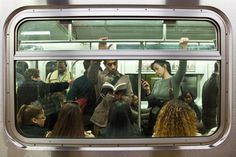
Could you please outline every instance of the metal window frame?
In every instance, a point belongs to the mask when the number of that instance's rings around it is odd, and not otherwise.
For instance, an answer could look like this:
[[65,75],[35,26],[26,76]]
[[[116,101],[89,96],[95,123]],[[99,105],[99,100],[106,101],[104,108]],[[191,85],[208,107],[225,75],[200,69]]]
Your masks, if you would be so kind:
[[[223,142],[229,133],[232,121],[231,116],[232,86],[231,53],[230,45],[231,31],[229,22],[222,12],[209,7],[195,8],[169,8],[161,6],[148,6],[138,7],[134,6],[124,7],[102,7],[84,6],[82,7],[77,6],[70,8],[52,8],[34,7],[19,9],[12,13],[5,24],[4,55],[5,61],[4,65],[5,69],[3,70],[5,82],[4,107],[5,129],[11,141],[20,147],[31,149],[63,149],[74,148],[77,150],[107,150],[116,148],[118,150],[134,150],[177,149],[204,149],[216,146]],[[220,126],[215,134],[207,137],[206,136],[178,138],[146,138],[124,139],[65,139],[37,138],[27,138],[18,133],[15,125],[14,96],[15,91],[14,82],[14,67],[14,61],[19,60],[31,60],[66,59],[74,59],[79,57],[82,59],[108,59],[112,58],[123,59],[148,59],[153,58],[172,59],[207,60],[221,60],[221,87]],[[16,52],[16,35],[17,28],[22,20],[35,19],[67,19],[72,18],[101,19],[139,19],[152,18],[196,20],[208,20],[214,22],[218,27],[218,47],[219,51],[212,51],[182,52],[172,51],[168,53],[161,50],[143,50],[139,51],[135,50],[123,51],[118,50],[111,53],[107,50],[99,50],[99,54],[95,51],[81,51],[78,53],[75,51],[61,51],[56,53],[52,51],[44,52]]]

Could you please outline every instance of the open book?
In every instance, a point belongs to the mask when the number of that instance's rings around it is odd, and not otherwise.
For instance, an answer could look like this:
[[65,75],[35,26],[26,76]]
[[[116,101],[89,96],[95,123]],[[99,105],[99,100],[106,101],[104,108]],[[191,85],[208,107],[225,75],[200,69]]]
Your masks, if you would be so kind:
[[125,83],[121,83],[114,86],[110,83],[106,82],[102,85],[102,93],[107,94],[105,93],[110,92],[117,93],[119,91],[125,91],[126,93],[127,88],[127,84]]

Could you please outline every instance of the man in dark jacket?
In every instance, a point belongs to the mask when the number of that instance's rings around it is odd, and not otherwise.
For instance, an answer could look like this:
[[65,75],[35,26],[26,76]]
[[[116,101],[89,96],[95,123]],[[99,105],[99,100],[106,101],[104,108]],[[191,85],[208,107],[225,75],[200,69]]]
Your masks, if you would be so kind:
[[96,96],[95,89],[93,84],[87,77],[87,70],[90,64],[90,62],[89,60],[85,60],[83,63],[83,64],[85,70],[84,75],[75,79],[69,91],[67,96],[67,100],[77,101],[79,104],[83,113],[84,126],[85,130],[92,130],[93,126],[93,124],[90,120],[96,106]]
[[205,130],[205,132],[207,132],[214,127],[215,127],[219,124],[217,124],[219,116],[218,114],[220,98],[220,84],[219,67],[219,63],[217,62],[215,63],[214,72],[208,80],[204,83],[202,91],[202,120]]

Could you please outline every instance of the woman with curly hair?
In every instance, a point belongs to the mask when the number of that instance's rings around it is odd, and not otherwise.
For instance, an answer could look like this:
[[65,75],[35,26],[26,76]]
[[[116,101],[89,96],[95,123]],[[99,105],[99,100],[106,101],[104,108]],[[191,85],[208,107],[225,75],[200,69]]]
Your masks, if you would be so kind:
[[199,134],[197,128],[197,119],[196,114],[193,109],[183,101],[177,99],[173,99],[173,100],[168,101],[162,108],[157,118],[157,120],[154,129],[153,137],[175,137],[192,136],[196,136]]

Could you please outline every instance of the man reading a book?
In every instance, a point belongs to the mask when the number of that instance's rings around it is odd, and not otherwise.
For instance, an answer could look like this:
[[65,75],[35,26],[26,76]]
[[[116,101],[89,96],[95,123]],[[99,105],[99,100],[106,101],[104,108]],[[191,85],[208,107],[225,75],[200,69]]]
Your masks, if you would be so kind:
[[[92,61],[88,70],[88,77],[94,84],[96,86],[97,102],[98,105],[94,112],[93,116],[91,117],[91,121],[96,125],[94,126],[102,127],[106,127],[108,119],[108,115],[110,107],[110,104],[118,98],[123,98],[124,96],[126,100],[130,102],[132,101],[133,92],[131,83],[129,77],[118,72],[117,67],[118,69],[118,61],[116,60],[104,60],[105,69],[101,71],[100,64],[101,61]],[[103,86],[104,88],[104,83],[108,84],[108,83],[112,85],[114,88],[119,86],[119,84],[125,84],[126,89],[125,92],[113,92],[111,95],[110,91],[108,94],[103,92],[102,93]]]

